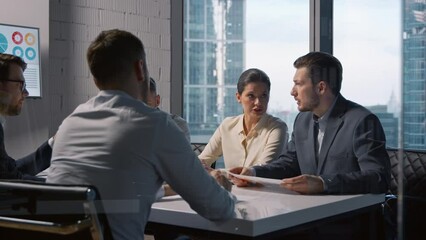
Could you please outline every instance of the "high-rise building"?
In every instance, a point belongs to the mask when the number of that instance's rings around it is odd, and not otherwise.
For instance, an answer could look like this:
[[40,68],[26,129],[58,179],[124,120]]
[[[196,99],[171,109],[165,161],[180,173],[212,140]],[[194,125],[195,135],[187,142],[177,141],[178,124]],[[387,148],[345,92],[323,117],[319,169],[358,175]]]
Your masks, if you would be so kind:
[[384,105],[373,105],[375,106],[371,106],[367,107],[370,111],[374,113],[379,119],[382,125],[386,138],[386,147],[394,148],[398,148],[398,118],[394,116],[394,114],[390,112],[388,112],[388,106]]
[[184,0],[184,69],[183,73],[184,85],[184,100],[183,117],[188,121],[191,134],[192,142],[208,142],[210,137],[225,117],[241,114],[241,108],[235,99],[236,87],[239,76],[244,71],[245,63],[245,0]]
[[403,13],[403,110],[403,118],[404,148],[411,149],[426,149],[426,60],[426,22],[425,18],[426,4],[426,0],[404,0]]

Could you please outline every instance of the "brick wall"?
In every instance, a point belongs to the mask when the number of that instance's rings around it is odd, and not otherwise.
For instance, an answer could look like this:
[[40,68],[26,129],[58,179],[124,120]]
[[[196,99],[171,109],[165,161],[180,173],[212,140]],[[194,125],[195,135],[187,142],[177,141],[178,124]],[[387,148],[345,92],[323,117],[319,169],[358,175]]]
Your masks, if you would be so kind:
[[64,118],[73,111],[77,105],[96,95],[98,91],[90,75],[85,56],[88,45],[102,30],[117,28],[129,31],[136,35],[143,41],[147,55],[148,68],[151,76],[158,82],[159,93],[162,97],[162,103],[161,108],[168,112],[170,108],[170,71],[171,65],[170,8],[170,0],[50,0],[49,54],[49,81],[50,109],[51,116],[50,133],[54,134]]

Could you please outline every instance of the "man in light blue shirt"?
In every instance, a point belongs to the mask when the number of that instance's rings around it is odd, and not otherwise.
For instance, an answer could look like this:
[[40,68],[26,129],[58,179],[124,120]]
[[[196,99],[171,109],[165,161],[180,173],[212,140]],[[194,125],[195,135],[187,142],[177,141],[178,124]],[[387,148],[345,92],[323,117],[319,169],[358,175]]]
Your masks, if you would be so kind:
[[[172,121],[168,114],[145,105],[140,99],[145,100],[149,86],[149,80],[143,44],[140,40],[129,32],[118,30],[103,31],[90,45],[86,56],[96,85],[100,90],[98,95],[77,107],[63,122],[57,132],[53,148],[51,168],[47,177],[47,182],[66,184],[91,184],[98,188],[105,208],[114,239],[143,239],[145,226],[149,216],[152,203],[156,200],[156,193],[164,181],[168,182],[175,191],[182,196],[197,213],[211,220],[226,220],[233,216],[234,212],[235,197],[229,192],[231,186],[219,173],[212,177],[204,169],[184,135]],[[225,188],[216,183],[215,178],[225,186]]]

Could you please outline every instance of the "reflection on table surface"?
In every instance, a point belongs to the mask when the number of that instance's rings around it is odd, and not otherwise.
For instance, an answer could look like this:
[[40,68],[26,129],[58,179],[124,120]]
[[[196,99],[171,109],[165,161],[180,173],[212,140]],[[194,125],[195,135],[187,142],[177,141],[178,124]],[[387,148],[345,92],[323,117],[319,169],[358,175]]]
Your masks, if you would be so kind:
[[267,187],[251,187],[241,188],[234,186],[232,192],[237,198],[237,203],[235,209],[235,217],[225,222],[212,222],[203,218],[190,208],[188,204],[179,196],[166,197],[155,203],[151,209],[150,222],[166,224],[177,226],[236,234],[248,236],[255,236],[273,231],[284,229],[294,226],[371,206],[379,204],[384,201],[384,194],[337,195],[301,195],[281,188]]

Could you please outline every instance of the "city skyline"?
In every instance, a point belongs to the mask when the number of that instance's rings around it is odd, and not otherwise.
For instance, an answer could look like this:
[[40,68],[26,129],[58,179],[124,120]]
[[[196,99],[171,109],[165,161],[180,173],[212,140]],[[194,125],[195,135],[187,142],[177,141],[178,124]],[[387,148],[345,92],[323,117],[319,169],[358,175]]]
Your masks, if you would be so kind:
[[[336,1],[334,9],[334,49],[333,54],[342,62],[343,70],[342,95],[365,106],[381,104],[386,104],[392,91],[396,96],[397,101],[401,103],[401,34],[400,11],[401,7],[399,1],[388,1],[380,0],[376,1],[363,0],[359,1]],[[270,76],[272,84],[271,91],[270,108],[276,110],[280,109],[288,111],[295,110],[296,106],[294,99],[290,95],[294,73],[293,62],[298,57],[305,54],[309,51],[309,1],[273,0],[247,0],[246,45],[246,68],[257,67],[263,70]]]
[[403,75],[403,114],[403,147],[411,149],[426,149],[426,62],[426,58],[425,54],[426,50],[426,22],[425,18],[426,12],[426,0],[404,0],[403,27],[403,64],[404,68]]
[[[216,0],[196,1],[186,0],[197,7],[204,6],[204,10],[185,12],[193,14],[192,19],[198,19],[186,26],[185,34],[197,31],[204,37],[193,37],[185,35],[185,60],[194,59],[185,63],[185,74],[197,74],[184,76],[185,86],[184,113],[195,136],[202,135],[203,141],[207,141],[224,117],[239,115],[242,111],[235,98],[236,84],[242,71],[249,68],[258,68],[266,72],[271,80],[271,88],[268,112],[283,118],[291,130],[294,118],[298,112],[294,99],[290,94],[293,83],[294,68],[293,63],[296,58],[309,52],[310,1],[272,0]],[[333,53],[343,64],[343,79],[341,92],[344,97],[371,109],[385,122],[387,134],[391,134],[393,141],[398,138],[399,120],[404,115],[404,126],[404,135],[425,147],[425,98],[424,14],[424,0],[404,0],[412,9],[404,8],[407,12],[402,13],[402,2],[379,0],[375,1],[361,0],[359,1],[336,1],[333,6]],[[401,98],[403,82],[413,88],[408,92],[404,90],[404,103]],[[416,108],[416,113],[409,115],[403,112],[403,103],[406,111]],[[408,45],[415,49],[406,52]],[[410,130],[410,126],[415,126],[416,130]],[[207,13],[202,19],[198,17]],[[407,66],[410,70],[407,74]]]
[[235,98],[236,82],[244,68],[244,57],[245,41],[244,37],[245,9],[246,0],[225,0],[203,1],[185,0],[184,29],[184,53],[185,57],[184,72],[184,109],[183,116],[188,122],[191,133],[191,138],[195,142],[207,142],[213,133],[225,117],[237,115],[241,112],[241,108]]

